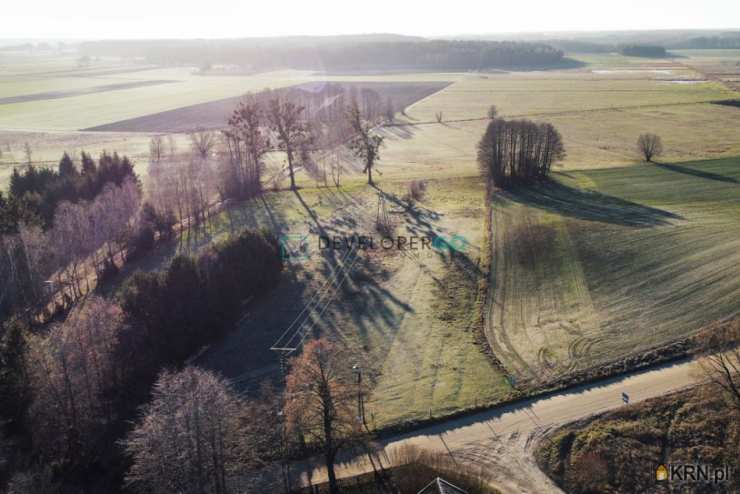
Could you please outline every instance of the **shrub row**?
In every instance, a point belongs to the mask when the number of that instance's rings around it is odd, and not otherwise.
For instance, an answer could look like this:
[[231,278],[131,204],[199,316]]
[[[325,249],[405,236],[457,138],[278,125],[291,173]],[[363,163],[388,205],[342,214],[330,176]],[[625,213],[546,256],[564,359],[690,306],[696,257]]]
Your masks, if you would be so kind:
[[210,343],[235,321],[243,304],[252,298],[264,293],[277,284],[282,267],[282,260],[277,239],[269,233],[247,231],[238,236],[212,246],[195,258],[183,255],[175,257],[167,269],[157,273],[138,272],[125,284],[121,304],[125,312],[137,326],[143,328],[145,336],[160,363],[170,363],[181,362],[203,345]]

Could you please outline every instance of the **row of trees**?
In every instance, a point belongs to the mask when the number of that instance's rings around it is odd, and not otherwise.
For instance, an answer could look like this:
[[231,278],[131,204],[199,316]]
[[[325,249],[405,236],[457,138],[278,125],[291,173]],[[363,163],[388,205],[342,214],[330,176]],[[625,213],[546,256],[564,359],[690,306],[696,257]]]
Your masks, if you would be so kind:
[[[147,195],[157,214],[163,217],[173,216],[188,230],[206,223],[215,198],[243,200],[259,195],[266,183],[276,184],[283,178],[288,177],[292,189],[296,188],[296,174],[301,169],[319,183],[327,184],[329,175],[338,186],[344,162],[352,157],[361,161],[371,183],[372,169],[378,159],[382,138],[374,132],[375,127],[394,113],[392,102],[388,101],[385,107],[376,91],[328,83],[315,91],[299,89],[268,91],[246,95],[229,118],[227,127],[221,132],[199,129],[190,134],[191,148],[188,154],[173,153],[174,143],[166,143],[163,137],[155,136],[151,139],[148,189]],[[277,151],[285,154],[285,167],[269,178],[265,177],[268,154]]]
[[[291,362],[282,399],[268,388],[263,390],[258,400],[250,402],[239,397],[227,382],[212,373],[193,367],[187,367],[179,372],[164,371],[154,385],[153,400],[145,407],[139,420],[123,443],[132,460],[132,465],[126,477],[127,484],[146,492],[179,493],[224,493],[251,490],[246,469],[286,456],[289,450],[296,451],[307,444],[323,454],[328,473],[331,494],[339,493],[334,467],[339,451],[350,448],[373,458],[368,442],[368,434],[357,414],[357,387],[343,350],[326,339],[308,342],[300,355]],[[285,493],[292,489],[288,472],[284,472]]]
[[627,45],[623,45],[619,47],[619,52],[624,55],[638,57],[661,58],[667,56],[667,52],[665,47],[654,45],[650,45],[631,44]]
[[678,42],[676,48],[693,49],[740,49],[740,36],[734,35],[733,37],[732,33],[728,33],[728,35],[722,36],[703,36],[690,39],[684,42]]
[[522,183],[530,183],[547,178],[553,163],[563,159],[565,152],[561,136],[550,123],[537,123],[527,120],[508,121],[497,116],[495,106],[488,112],[491,120],[482,139],[478,145],[478,162],[482,172],[499,188]]
[[127,178],[119,186],[109,182],[92,201],[62,202],[56,206],[52,224],[46,230],[37,224],[21,221],[16,228],[17,233],[6,233],[0,237],[0,271],[3,275],[3,285],[0,289],[0,321],[19,311],[39,310],[49,302],[49,297],[57,294],[61,295],[60,303],[67,306],[90,289],[90,268],[98,278],[106,267],[115,264],[114,256],[124,248],[136,226],[140,202],[139,186],[132,178]]
[[206,225],[219,184],[212,157],[201,158],[199,154],[192,153],[181,158],[177,156],[166,159],[150,159],[146,194],[149,202],[157,216],[167,223],[172,224],[179,222],[188,235],[194,230],[197,232],[199,227]]
[[126,369],[126,362],[116,360],[116,349],[124,325],[123,314],[119,307],[93,295],[73,311],[63,323],[54,325],[47,334],[29,335],[25,355],[25,367],[31,399],[27,419],[33,442],[33,449],[49,464],[57,463],[73,470],[75,466],[89,464],[103,446],[109,427],[118,413],[115,398],[118,394],[115,388],[122,383]]
[[[180,365],[202,345],[212,341],[235,321],[244,302],[263,294],[276,284],[283,264],[276,240],[268,234],[248,232],[213,246],[196,259],[179,255],[163,273],[137,273],[124,288],[120,304],[90,294],[77,304],[62,323],[53,323],[43,331],[32,331],[19,320],[7,321],[0,327],[0,418],[11,421],[14,433],[30,438],[29,447],[40,465],[54,465],[56,476],[35,467],[15,477],[10,486],[40,489],[54,480],[70,484],[86,484],[96,467],[109,468],[119,453],[111,447],[140,403],[149,399],[150,387],[164,365]],[[172,446],[171,455],[156,456],[147,467],[162,481],[167,470],[180,480],[157,492],[225,492],[225,474],[232,476],[235,462],[243,466],[246,458],[229,456],[229,445],[244,440],[234,432],[257,428],[243,424],[250,409],[228,405],[236,402],[231,391],[215,389],[226,383],[207,373],[193,370],[185,381],[180,373],[163,372],[146,414],[165,411],[171,414],[160,433],[176,433],[171,442],[157,445],[162,448]],[[159,407],[158,389],[167,389],[166,396],[178,397],[178,408]],[[139,438],[150,445],[158,438],[145,435]],[[262,445],[256,450],[261,455],[274,454]],[[191,479],[195,481],[184,491],[177,487]],[[228,422],[212,422],[236,413]],[[138,475],[137,466],[131,470],[132,479]],[[135,431],[128,446],[134,448]],[[192,454],[183,462],[183,451]]]
[[0,202],[0,223],[4,233],[16,232],[19,221],[38,222],[45,228],[51,227],[57,205],[64,202],[92,201],[109,184],[120,185],[127,179],[136,179],[132,162],[125,156],[121,157],[117,153],[109,154],[104,152],[96,163],[87,153],[81,152],[79,170],[69,154],[64,153],[56,170],[49,168],[38,168],[31,164],[22,171],[15,168],[11,174],[8,199]]
[[156,362],[167,363],[182,361],[202,346],[220,335],[239,314],[241,305],[246,301],[268,291],[277,283],[282,267],[282,260],[277,240],[271,234],[246,231],[237,237],[212,245],[196,258],[182,255],[175,257],[169,267],[162,272],[137,272],[124,286],[121,302],[124,312],[140,325]]
[[[331,175],[338,186],[340,172],[338,160],[332,160],[332,154],[345,146],[352,156],[361,161],[369,183],[372,183],[372,170],[379,157],[379,150],[383,139],[373,130],[387,116],[382,112],[379,97],[375,91],[347,91],[342,86],[329,85],[317,93],[311,93],[301,90],[282,92],[267,91],[253,95],[247,95],[234,111],[228,121],[228,126],[220,135],[224,150],[218,164],[216,180],[206,178],[213,172],[208,163],[208,157],[219,141],[216,134],[201,130],[191,138],[195,144],[206,142],[209,146],[196,146],[204,151],[195,166],[192,161],[187,175],[198,175],[198,180],[169,179],[170,184],[194,182],[201,189],[196,192],[186,193],[186,197],[205,197],[216,191],[224,199],[246,199],[260,194],[263,186],[266,156],[276,150],[284,153],[286,165],[272,180],[285,176],[289,178],[291,189],[296,190],[296,173],[301,169],[318,181],[327,182],[326,161],[332,165]],[[160,172],[155,172],[153,182],[160,192],[153,192],[152,197],[179,197],[177,189],[187,189],[186,184],[181,187],[163,185]],[[190,217],[197,217],[200,206],[191,207]],[[163,193],[167,189],[176,193]],[[323,168],[318,164],[319,160],[324,164]]]
[[265,70],[285,67],[314,70],[345,70],[390,69],[394,68],[436,70],[483,70],[493,68],[522,67],[546,67],[555,65],[563,61],[563,52],[543,43],[495,41],[409,40],[391,40],[363,42],[337,40],[332,43],[298,43],[273,39],[269,44],[253,40],[194,41],[190,40],[163,42],[102,41],[82,43],[81,49],[84,53],[97,56],[112,55],[130,57],[145,57],[152,63],[168,65],[179,64],[206,66],[213,64],[232,64],[255,70]]

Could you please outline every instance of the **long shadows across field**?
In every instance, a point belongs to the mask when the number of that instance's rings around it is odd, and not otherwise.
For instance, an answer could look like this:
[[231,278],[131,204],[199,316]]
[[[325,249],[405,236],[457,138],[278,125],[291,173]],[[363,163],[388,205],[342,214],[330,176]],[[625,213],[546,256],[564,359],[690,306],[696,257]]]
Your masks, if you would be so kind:
[[671,212],[656,208],[647,206],[595,191],[571,187],[557,181],[549,180],[538,185],[528,187],[520,186],[507,190],[504,196],[513,201],[532,207],[540,208],[549,212],[582,220],[595,221],[633,227],[650,227],[670,224],[672,220],[681,220],[681,216]]
[[[434,225],[444,214],[424,206],[416,202],[409,202],[393,193],[384,191],[379,186],[373,186],[392,208],[401,213],[404,222],[400,226],[411,236],[433,239],[441,236],[442,242],[438,243],[434,251],[436,256],[453,266],[457,274],[457,282],[464,280],[470,283],[476,284],[479,277],[483,275],[479,265],[471,259],[470,255],[466,252],[468,245],[457,245],[456,248],[446,242],[455,233],[447,231]],[[421,269],[434,280],[438,289],[446,289],[443,281],[424,265],[420,264]],[[406,256],[418,260],[419,254],[411,250]],[[461,239],[464,243],[468,240]]]
[[[380,283],[390,275],[385,268],[373,261],[369,253],[357,248],[347,247],[339,249],[329,248],[319,248],[317,254],[321,259],[314,274],[327,281],[318,292],[307,294],[305,306],[309,308],[302,324],[306,328],[306,335],[315,337],[327,332],[342,336],[349,316],[352,326],[362,341],[367,339],[369,332],[377,328],[394,326],[401,314],[414,311],[409,305],[398,298]],[[329,218],[320,218],[297,190],[296,198],[308,215],[311,232],[324,237],[336,237],[348,239],[358,232],[358,219],[349,213],[338,213]],[[328,187],[326,200],[339,205],[358,206],[355,198],[343,191],[337,191]],[[303,340],[303,333],[299,331],[291,341]]]
[[740,182],[736,178],[723,175],[706,171],[673,164],[663,163],[655,163],[656,167],[667,170],[692,176],[704,179],[713,180],[728,183],[740,184]]

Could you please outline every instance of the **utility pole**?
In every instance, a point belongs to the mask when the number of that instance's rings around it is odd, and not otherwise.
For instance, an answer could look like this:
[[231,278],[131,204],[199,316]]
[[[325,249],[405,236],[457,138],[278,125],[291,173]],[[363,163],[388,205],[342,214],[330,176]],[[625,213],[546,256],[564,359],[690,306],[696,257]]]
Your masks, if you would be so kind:
[[384,231],[387,229],[390,224],[385,197],[382,192],[378,192],[378,203],[376,217],[376,228],[380,229]]
[[358,416],[358,420],[360,420],[365,428],[366,431],[368,431],[368,427],[366,421],[364,406],[364,402],[362,390],[362,372],[361,368],[359,364],[355,364],[352,369],[355,374],[357,378],[357,384]]

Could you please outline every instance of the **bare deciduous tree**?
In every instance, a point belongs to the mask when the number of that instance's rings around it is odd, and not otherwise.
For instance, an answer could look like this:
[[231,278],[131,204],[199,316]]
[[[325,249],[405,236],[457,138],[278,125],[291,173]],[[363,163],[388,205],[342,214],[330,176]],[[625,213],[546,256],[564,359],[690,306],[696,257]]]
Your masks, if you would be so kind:
[[372,185],[373,181],[372,172],[376,163],[380,159],[379,150],[383,142],[383,137],[374,133],[372,124],[363,119],[358,106],[355,104],[350,107],[348,111],[348,119],[354,133],[347,143],[348,148],[352,151],[356,158],[362,160],[364,166],[363,173],[367,173],[368,179],[368,184]]
[[647,162],[652,162],[653,158],[662,154],[663,150],[662,140],[658,135],[650,133],[646,133],[639,136],[637,142],[637,147],[639,152]]
[[114,384],[113,352],[123,320],[122,312],[119,307],[101,298],[93,296],[89,298],[69,315],[65,322],[52,328],[46,336],[40,335],[33,336],[29,343],[26,366],[34,397],[30,410],[34,441],[50,460],[73,462],[84,461],[87,455],[94,454],[96,443],[102,436],[106,423],[110,421],[112,412],[105,398],[106,390]]
[[371,122],[377,122],[382,113],[382,104],[380,96],[376,91],[368,88],[362,88],[360,91],[362,103],[362,112],[365,119]]
[[[223,199],[231,198],[244,199],[258,195],[261,191],[264,168],[264,158],[270,149],[270,141],[263,126],[265,117],[261,104],[252,96],[248,96],[236,108],[229,120],[229,128],[223,132],[225,146],[227,151],[227,159],[222,163],[221,178],[221,194]],[[292,161],[293,144],[291,144],[289,157]]]
[[174,158],[177,152],[177,143],[175,138],[173,134],[168,134],[167,137],[169,154],[171,159],[175,159]]
[[294,433],[301,434],[312,444],[320,448],[323,454],[328,474],[331,494],[335,494],[339,492],[334,466],[339,451],[360,434],[362,424],[355,408],[355,391],[352,386],[346,359],[341,357],[339,349],[327,340],[321,339],[309,342],[304,346],[302,354],[293,361],[290,372],[286,379],[286,389],[285,412],[288,430]]
[[703,339],[702,344],[704,355],[699,362],[702,375],[725,396],[728,403],[736,412],[740,414],[740,346],[740,317],[730,321],[710,327],[711,332],[707,332]]
[[164,371],[154,385],[152,401],[146,406],[137,425],[129,434],[123,444],[133,461],[125,481],[132,487],[144,492],[210,494],[224,494],[232,491],[230,476],[242,465],[241,442],[244,438],[239,427],[240,401],[224,380],[210,372],[193,367],[187,367],[180,372]]
[[0,302],[7,296],[15,299],[12,305],[26,307],[43,306],[48,298],[43,289],[44,283],[51,274],[56,270],[57,264],[54,258],[49,239],[49,235],[37,226],[20,223],[18,235],[7,235],[0,237],[0,273],[7,274],[4,280],[3,287],[0,291]]
[[190,134],[191,147],[194,153],[199,157],[204,160],[208,158],[216,144],[216,134],[213,132],[207,131],[203,129],[199,129]]
[[292,190],[296,190],[295,175],[294,167],[296,154],[303,143],[311,143],[312,137],[307,122],[302,119],[302,115],[304,107],[290,101],[285,100],[278,97],[270,100],[268,114],[271,128],[276,134],[280,149],[286,152],[288,168]]
[[155,163],[159,163],[163,157],[164,151],[164,143],[162,137],[159,135],[154,135],[150,140],[149,146],[150,156],[150,161]]
[[341,175],[343,169],[339,153],[334,153],[331,158],[330,165],[332,179],[335,187],[339,188],[341,184]]
[[442,123],[443,119],[443,113],[440,111],[435,113],[435,118],[437,123]]
[[395,116],[395,109],[393,101],[391,98],[388,98],[386,102],[385,117],[386,121],[390,123],[394,122]]

